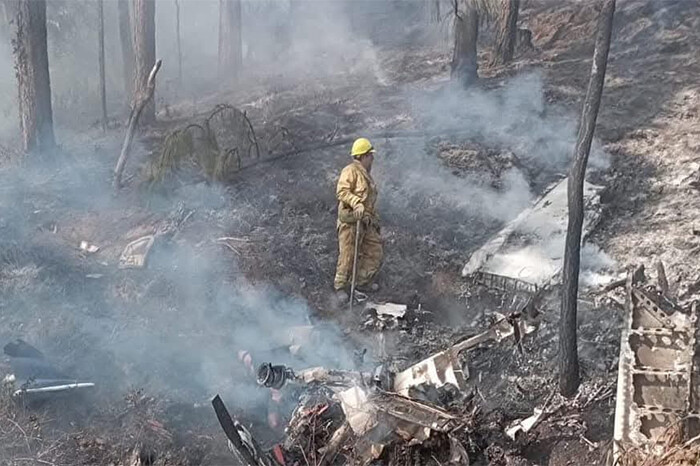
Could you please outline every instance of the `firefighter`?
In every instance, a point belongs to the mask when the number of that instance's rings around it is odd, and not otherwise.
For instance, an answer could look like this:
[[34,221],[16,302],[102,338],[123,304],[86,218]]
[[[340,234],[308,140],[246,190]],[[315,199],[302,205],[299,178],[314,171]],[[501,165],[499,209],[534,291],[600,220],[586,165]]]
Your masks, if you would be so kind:
[[337,184],[336,195],[339,202],[338,209],[337,229],[339,249],[339,253],[334,283],[336,300],[340,303],[347,302],[352,276],[356,228],[360,225],[360,232],[356,276],[356,287],[362,291],[377,291],[378,285],[372,282],[380,268],[383,256],[383,250],[380,235],[379,218],[376,211],[377,189],[370,173],[376,152],[367,138],[359,138],[352,144],[351,155],[354,160],[342,170]]

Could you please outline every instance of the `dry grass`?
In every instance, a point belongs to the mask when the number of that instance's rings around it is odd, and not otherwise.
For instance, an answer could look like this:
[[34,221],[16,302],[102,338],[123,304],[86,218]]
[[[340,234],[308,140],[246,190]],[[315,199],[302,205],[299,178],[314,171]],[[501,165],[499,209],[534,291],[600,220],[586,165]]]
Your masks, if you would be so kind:
[[10,466],[28,465],[53,465],[70,463],[64,457],[65,438],[51,440],[45,438],[43,426],[47,421],[42,415],[28,410],[18,402],[11,398],[11,389],[9,385],[3,385],[0,395],[0,464]]
[[680,419],[666,429],[663,435],[657,440],[656,444],[647,449],[639,448],[631,448],[625,449],[616,462],[615,466],[694,466],[700,463],[700,436],[696,436],[686,441],[683,426],[684,419]]
[[62,422],[66,407],[62,406],[55,410],[48,406],[44,408],[37,406],[29,408],[10,396],[10,387],[3,385],[0,399],[0,466],[19,466],[36,465],[63,466],[83,464],[133,466],[179,466],[187,464],[199,464],[207,445],[197,445],[197,440],[191,437],[187,448],[176,445],[173,435],[164,422],[163,404],[153,397],[145,396],[141,390],[132,390],[118,406],[94,413],[96,418],[88,427],[80,428],[75,426],[73,421],[67,424]]

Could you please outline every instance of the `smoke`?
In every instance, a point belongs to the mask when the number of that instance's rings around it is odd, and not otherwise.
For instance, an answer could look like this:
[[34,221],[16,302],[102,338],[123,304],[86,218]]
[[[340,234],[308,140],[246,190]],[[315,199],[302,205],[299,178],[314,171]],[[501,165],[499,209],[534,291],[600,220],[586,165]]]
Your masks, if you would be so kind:
[[523,174],[516,169],[510,169],[503,174],[499,188],[493,186],[493,180],[484,174],[470,174],[458,176],[438,158],[434,152],[435,148],[424,138],[412,138],[408,139],[395,139],[383,146],[379,144],[377,149],[381,152],[377,159],[377,178],[380,184],[382,208],[397,213],[396,218],[411,212],[425,209],[426,213],[437,209],[445,215],[452,216],[460,213],[466,221],[474,217],[488,220],[505,221],[512,218],[529,205],[532,199],[528,182]]
[[[275,349],[287,344],[286,328],[312,324],[312,311],[304,300],[282,295],[270,283],[250,283],[235,271],[235,255],[212,241],[240,221],[239,214],[223,189],[199,185],[185,189],[176,198],[160,198],[147,194],[133,206],[134,198],[114,197],[109,187],[110,169],[121,135],[98,136],[90,126],[99,118],[97,26],[97,10],[93,1],[48,1],[47,23],[53,107],[58,139],[71,154],[56,155],[57,165],[31,162],[0,172],[0,232],[4,252],[0,277],[3,338],[22,337],[37,345],[62,367],[77,376],[95,379],[107,395],[119,395],[131,385],[170,394],[171,398],[194,399],[238,387],[236,398],[241,404],[267,394],[250,385],[237,358],[238,350],[248,350],[252,355],[277,356]],[[244,78],[249,82],[268,76],[285,85],[320,78],[350,74],[373,85],[385,79],[371,31],[381,24],[384,34],[398,40],[407,33],[405,19],[392,14],[394,6],[375,2],[299,2],[279,1],[243,1]],[[181,1],[180,19],[184,81],[178,84],[174,1],[156,4],[157,56],[164,60],[157,91],[159,105],[208,96],[217,88],[218,1]],[[147,218],[167,217],[179,206],[196,211],[192,220],[200,224],[200,238],[158,240],[145,270],[118,270],[117,258],[141,219],[144,234],[150,232]],[[126,104],[116,2],[104,2],[108,105],[111,117],[122,119]],[[295,366],[319,365],[352,368],[351,349],[337,328],[317,325],[319,334],[300,354]],[[0,51],[0,72],[1,138],[18,134],[15,80],[9,43],[11,30],[3,23]],[[85,255],[77,246],[84,239],[102,248],[96,255]],[[421,20],[421,6],[407,3],[400,8],[415,13],[411,21]],[[374,17],[363,14],[372,9]]]
[[[376,144],[380,153],[376,163],[376,175],[382,189],[382,207],[403,214],[418,209],[428,213],[438,210],[447,216],[462,215],[465,222],[475,219],[501,223],[510,220],[532,203],[544,186],[533,186],[531,180],[538,179],[546,185],[564,175],[569,168],[576,140],[577,117],[569,111],[547,103],[541,73],[530,73],[509,79],[495,89],[466,89],[449,84],[434,90],[408,91],[404,97],[411,105],[411,116],[416,126],[426,133],[426,137],[397,138]],[[515,166],[504,166],[496,184],[491,174],[469,172],[458,176],[436,156],[438,148],[434,141],[445,141],[468,146],[493,149],[496,153],[511,153],[519,163]],[[610,161],[598,142],[594,141],[589,160],[589,169],[593,171],[605,169]],[[501,162],[489,154],[483,155],[496,165]]]
[[[132,385],[169,393],[171,398],[196,399],[236,389],[236,401],[242,406],[268,395],[245,381],[247,374],[237,360],[238,349],[265,356],[280,355],[274,350],[286,344],[285,328],[314,324],[311,309],[303,300],[283,295],[270,283],[249,283],[236,268],[235,255],[212,242],[240,222],[243,215],[223,188],[198,185],[181,190],[176,198],[113,196],[108,184],[111,163],[119,146],[119,137],[98,140],[107,149],[94,151],[96,140],[83,123],[99,118],[94,2],[49,2],[49,42],[54,114],[63,131],[58,138],[71,147],[83,147],[73,163],[51,167],[27,165],[0,173],[0,244],[3,250],[0,292],[2,338],[23,336],[77,375],[92,378],[113,395]],[[496,225],[515,217],[536,195],[523,168],[507,168],[495,184],[492,178],[476,174],[456,175],[436,157],[432,135],[456,134],[457,140],[510,151],[532,171],[562,172],[570,160],[576,133],[576,116],[546,104],[542,76],[532,74],[506,81],[500,88],[464,90],[449,86],[429,91],[405,91],[402,99],[410,104],[413,124],[430,136],[373,141],[379,150],[375,171],[380,188],[381,209],[396,226],[415,221],[413,228],[429,230],[446,217],[464,234],[473,234],[483,222]],[[256,1],[243,1],[244,81],[246,86],[270,79],[290,88],[307,79],[322,88],[319,78],[340,76],[376,86],[389,82],[377,44],[388,40],[407,46],[427,39],[415,25],[426,21],[423,2],[376,2]],[[217,85],[218,0],[181,1],[183,83],[178,83],[174,1],[156,3],[157,56],[164,60],[157,91],[159,105],[211,96]],[[155,228],[149,221],[175,215],[179,207],[195,210],[196,237],[159,238],[145,270],[117,270],[118,255],[139,226],[148,234]],[[126,106],[115,2],[105,2],[108,105],[113,116],[122,117]],[[347,368],[352,366],[351,349],[342,334],[332,326],[319,326],[320,337],[304,348],[297,366],[318,365]],[[17,129],[16,93],[10,48],[5,40],[0,47],[0,137]],[[103,250],[91,257],[76,250],[82,239],[97,243]],[[605,167],[606,156],[595,144],[590,163],[593,168]],[[78,230],[87,215],[94,219],[91,228]]]
[[[272,283],[249,283],[237,269],[234,253],[213,242],[241,219],[226,190],[216,186],[194,185],[169,199],[146,197],[135,206],[125,196],[113,197],[109,187],[109,167],[99,162],[88,163],[82,156],[94,157],[89,147],[83,154],[73,154],[74,164],[62,158],[60,165],[28,164],[0,172],[0,232],[2,250],[0,279],[1,337],[5,341],[19,336],[36,345],[68,373],[97,382],[104,397],[121,397],[131,386],[167,396],[169,400],[203,401],[215,393],[229,394],[237,407],[249,407],[270,397],[268,391],[257,387],[238,358],[238,350],[250,351],[256,365],[264,361],[290,363],[297,369],[319,365],[335,368],[353,368],[352,348],[334,325],[317,325],[305,300],[280,293]],[[159,238],[149,256],[148,268],[141,270],[118,270],[117,256],[134,235],[129,230],[143,228],[143,235],[189,211],[195,211],[181,238]],[[290,327],[315,325],[316,337],[300,341],[301,351],[295,359],[284,349],[291,344],[288,334]],[[96,255],[86,255],[78,250],[80,238],[102,247]],[[164,219],[155,225],[146,220],[150,218]]]
[[[546,168],[551,171],[562,171],[567,169],[572,156],[576,140],[578,115],[552,104],[547,104],[543,77],[538,71],[517,76],[507,80],[498,88],[486,90],[475,88],[465,90],[457,86],[447,86],[435,92],[414,96],[414,111],[420,126],[430,132],[455,132],[461,136],[511,150],[517,157],[537,168]],[[610,161],[596,140],[592,146],[589,162],[591,169],[605,169]]]
[[[407,46],[432,40],[428,9],[420,2],[265,0],[242,0],[243,67],[241,84],[250,87],[264,82],[282,86],[290,86],[324,77],[350,74],[354,79],[373,84],[387,82],[386,70],[382,69],[376,41]],[[53,0],[47,3],[47,27],[54,116],[58,131],[66,130],[67,135],[96,123],[100,119],[97,24],[97,6],[89,0]],[[178,65],[175,2],[158,2],[156,9],[156,55],[164,61],[159,75],[156,99],[160,109],[189,100],[196,102],[220,87],[218,72],[218,0],[180,0],[180,32],[182,59],[182,81],[178,81]],[[105,28],[107,106],[110,118],[125,120],[131,97],[124,94],[125,89],[117,1],[104,4]],[[13,27],[3,22],[0,26],[0,138],[5,139],[16,134],[18,126],[15,79],[10,44]]]

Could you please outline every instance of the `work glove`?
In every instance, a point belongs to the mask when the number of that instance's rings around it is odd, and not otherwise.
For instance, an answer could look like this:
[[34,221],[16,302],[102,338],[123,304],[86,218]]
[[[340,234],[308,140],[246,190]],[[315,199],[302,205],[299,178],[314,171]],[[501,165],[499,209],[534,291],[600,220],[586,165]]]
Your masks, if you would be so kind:
[[363,204],[358,204],[354,207],[353,212],[353,217],[354,217],[356,221],[361,221],[363,218],[365,213],[365,209]]

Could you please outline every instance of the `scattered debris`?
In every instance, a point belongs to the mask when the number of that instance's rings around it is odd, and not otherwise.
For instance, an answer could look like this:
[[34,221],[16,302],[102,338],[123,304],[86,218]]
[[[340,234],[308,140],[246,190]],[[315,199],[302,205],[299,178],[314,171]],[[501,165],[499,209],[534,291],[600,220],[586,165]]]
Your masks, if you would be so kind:
[[523,292],[533,294],[538,291],[537,285],[533,284],[514,278],[499,275],[482,271],[478,271],[472,275],[475,282],[487,287],[505,292]]
[[141,268],[145,267],[148,255],[154,243],[155,239],[155,235],[147,235],[129,243],[125,248],[119,259],[119,269],[137,268]]
[[216,395],[212,400],[212,404],[218,419],[228,439],[228,445],[230,450],[240,463],[247,466],[271,466],[271,463],[265,454],[247,429],[237,421],[233,420],[219,395]]
[[10,389],[13,397],[31,397],[35,399],[42,396],[94,388],[95,384],[91,382],[84,382],[67,376],[51,365],[45,358],[42,352],[19,338],[3,346],[3,352],[6,358],[10,371],[4,375],[3,384]]
[[92,254],[97,252],[101,249],[98,246],[91,244],[86,241],[82,240],[79,247],[82,250]]
[[[299,451],[303,458],[313,458],[315,464],[330,464],[337,455],[343,454],[358,459],[358,464],[367,464],[379,458],[386,452],[389,445],[400,442],[408,446],[421,445],[435,433],[448,435],[463,424],[464,420],[461,415],[452,414],[436,406],[392,393],[386,390],[391,384],[390,380],[392,376],[381,367],[370,373],[326,369],[321,367],[307,369],[296,373],[286,366],[264,363],[257,369],[258,382],[268,388],[279,390],[289,383],[304,387],[308,395],[303,395],[286,429],[287,437],[284,443],[284,452],[272,452],[271,455],[286,457]],[[315,448],[302,447],[298,441],[301,435],[315,436],[316,428],[310,429],[308,425],[327,415],[332,417],[325,422],[327,427],[334,425],[334,430],[324,432],[325,442],[318,441]],[[461,458],[467,457],[466,451],[455,438],[453,456]],[[237,446],[229,433],[233,429],[221,421],[229,438]],[[264,464],[254,462],[248,457],[246,464]],[[354,439],[353,446],[348,445],[349,439]],[[346,447],[351,449],[352,453],[344,451]],[[247,447],[244,452],[250,452],[251,448]]]
[[513,440],[521,433],[527,433],[539,424],[543,418],[545,411],[543,408],[534,408],[534,414],[528,418],[517,420],[509,425],[505,432],[507,436]]
[[408,306],[399,304],[391,303],[379,304],[371,302],[365,303],[364,311],[367,316],[362,327],[367,328],[373,327],[379,330],[390,329],[398,326],[398,319],[402,319],[407,312]]
[[389,316],[397,318],[403,318],[408,308],[408,306],[404,304],[386,303],[382,304],[368,303],[365,305],[365,309],[374,309],[379,316]]
[[439,388],[447,384],[453,385],[461,390],[465,388],[465,383],[469,376],[468,365],[461,365],[458,357],[460,352],[473,348],[482,343],[492,340],[499,342],[514,335],[517,344],[522,336],[533,332],[536,328],[528,324],[515,313],[507,317],[495,312],[496,321],[488,330],[454,345],[412,366],[396,375],[394,386],[394,391],[407,397],[410,388],[426,384]]
[[215,243],[223,245],[236,254],[239,255],[241,254],[238,248],[240,244],[247,244],[252,241],[246,238],[225,237],[221,237],[214,240]]
[[[297,371],[285,365],[266,362],[259,365],[255,373],[258,384],[271,390],[271,395],[280,397],[283,389],[299,399],[285,430],[286,437],[282,444],[262,453],[257,443],[239,422],[231,418],[218,397],[213,401],[217,415],[237,458],[245,465],[292,464],[369,464],[376,460],[386,464],[398,464],[386,459],[414,447],[421,448],[430,443],[429,449],[440,448],[441,461],[451,464],[469,464],[469,429],[478,413],[477,407],[473,405],[474,396],[463,392],[468,374],[456,360],[459,353],[487,341],[501,341],[512,336],[515,341],[534,330],[518,312],[507,316],[495,313],[495,323],[487,330],[428,358],[398,373],[384,365],[365,372],[315,367]],[[300,326],[288,330],[280,338],[284,348],[290,349],[298,345],[312,344],[318,332],[314,326]],[[404,317],[408,306],[390,303],[386,305],[371,303],[367,307],[377,314],[395,319]],[[253,358],[247,351],[241,351],[238,358],[252,371]],[[438,397],[430,397],[426,387],[441,391]],[[525,430],[533,427],[524,422]]]
[[378,422],[377,416],[376,407],[368,402],[368,394],[359,387],[353,386],[337,394],[336,395],[341,405],[347,421],[349,425],[355,434],[361,436],[367,433],[368,431],[377,426]]

